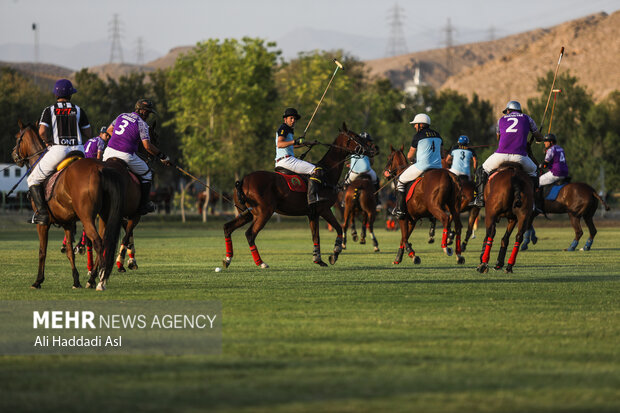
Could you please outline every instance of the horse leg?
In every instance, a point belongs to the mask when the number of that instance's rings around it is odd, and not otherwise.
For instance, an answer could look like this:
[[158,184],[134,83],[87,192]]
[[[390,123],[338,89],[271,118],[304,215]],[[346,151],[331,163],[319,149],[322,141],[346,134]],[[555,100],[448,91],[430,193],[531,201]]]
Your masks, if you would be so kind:
[[332,209],[326,209],[321,215],[332,227],[336,229],[337,234],[334,246],[333,254],[329,256],[329,261],[333,266],[336,262],[340,253],[341,253],[344,248],[343,245],[343,236],[344,230],[339,224],[337,219],[333,213]]
[[378,241],[374,233],[374,224],[376,217],[376,209],[374,210],[370,209],[372,210],[369,212],[368,225],[368,229],[373,243],[374,251],[375,252],[380,252]]
[[320,242],[319,229],[318,216],[311,219],[309,217],[309,223],[314,245],[313,252],[313,262],[318,265],[324,267],[328,265],[322,261],[320,249]]
[[429,233],[429,237],[427,242],[430,244],[434,243],[434,239],[436,224],[436,219],[433,217],[431,217],[430,220]]
[[261,268],[268,268],[269,266],[264,262],[262,260],[255,244],[255,240],[257,235],[262,229],[268,221],[273,213],[273,210],[271,209],[265,211],[263,208],[258,207],[252,212],[256,211],[257,215],[255,215],[252,225],[247,229],[245,234],[249,245],[252,256],[254,260],[255,264]]
[[472,207],[470,211],[468,222],[468,225],[464,241],[463,242],[461,248],[462,248],[462,252],[465,252],[467,245],[468,242],[473,233],[473,228],[476,221],[478,217],[480,209],[476,207]]
[[73,238],[71,233],[75,228],[75,223],[72,230],[70,226],[69,228],[65,228],[65,236],[68,242],[66,250],[66,254],[71,266],[72,271],[73,283],[73,289],[83,288],[82,287],[79,280],[79,274],[77,269],[75,265],[75,252],[73,248]]
[[89,278],[92,274],[93,266],[93,261],[92,244],[91,240],[87,237],[85,239],[86,248],[87,262],[87,268]]
[[128,229],[128,224],[124,219],[122,224],[125,234],[121,241],[118,254],[116,260],[116,264],[118,272],[122,273],[127,272],[123,265],[127,248],[128,240],[129,236]]
[[45,265],[46,255],[48,240],[49,230],[49,226],[40,224],[36,226],[40,243],[39,254],[39,259],[38,274],[36,279],[30,288],[40,289],[45,277],[44,276]]
[[491,250],[496,230],[496,223],[494,214],[487,213],[485,217],[485,224],[487,229],[485,237],[482,248],[482,252],[480,258],[480,264],[476,269],[481,273],[488,273],[488,264]]
[[583,216],[583,218],[589,230],[589,237],[584,246],[581,250],[585,251],[589,251],[591,248],[593,241],[594,238],[597,233],[597,230],[594,224],[593,219],[593,214],[588,214]]
[[356,230],[355,223],[355,212],[354,208],[352,208],[350,213],[350,217],[351,235],[353,242],[357,242],[359,238]]
[[349,212],[350,208],[348,205],[345,205],[345,209],[343,215],[344,219],[344,223],[342,227],[343,235],[342,249],[346,249],[347,239],[347,231],[349,226],[350,220],[350,216]]
[[449,209],[451,209],[451,215],[454,219],[454,225],[455,229],[454,233],[455,239],[455,252],[457,260],[457,264],[465,264],[465,259],[462,255],[461,242],[462,224],[460,218],[460,214],[456,210],[454,206]]
[[448,240],[448,235],[452,218],[452,214],[448,213],[442,209],[441,205],[429,205],[428,209],[435,219],[441,220],[443,228],[441,247],[447,256],[452,256],[452,249],[448,247],[447,238]]
[[[130,232],[130,234],[131,234],[129,238],[127,247],[127,251],[129,258],[127,262],[127,265],[130,270],[137,270],[138,266],[137,261],[135,257],[136,250],[135,245],[133,233],[133,227]],[[135,229],[135,224],[134,227]]]
[[[92,271],[89,280],[86,285],[87,288],[95,288],[97,285],[96,281],[96,277],[99,272],[101,266],[105,265],[103,258],[103,241],[95,227],[94,221],[89,221],[87,220],[83,222],[84,228],[87,236],[91,241],[94,249],[97,254],[94,267]],[[100,224],[100,231],[102,235],[105,230],[105,225],[101,219]]]
[[506,231],[503,237],[502,236],[501,244],[496,263],[494,267],[495,270],[499,270],[504,267],[505,259],[506,254],[510,236],[517,222],[515,219],[509,219],[507,226]]
[[233,247],[232,240],[231,236],[233,231],[245,225],[253,220],[253,216],[249,210],[247,210],[236,217],[229,221],[224,224],[224,230],[226,249],[226,257],[223,261],[224,268],[227,268],[230,264],[232,260],[233,256]]
[[520,244],[523,239],[523,235],[526,229],[530,226],[532,221],[527,219],[520,219],[519,222],[518,231],[515,237],[515,243],[510,257],[508,261],[508,265],[506,267],[505,273],[513,273],[512,269],[516,261],[517,256],[519,249]]
[[575,251],[575,250],[578,245],[580,239],[583,234],[583,230],[582,230],[580,222],[580,218],[574,215],[569,213],[570,221],[575,233],[575,237],[571,244],[565,251]]
[[363,214],[362,227],[361,231],[360,244],[364,245],[366,242],[366,236],[369,219],[368,221],[368,215],[364,212]]

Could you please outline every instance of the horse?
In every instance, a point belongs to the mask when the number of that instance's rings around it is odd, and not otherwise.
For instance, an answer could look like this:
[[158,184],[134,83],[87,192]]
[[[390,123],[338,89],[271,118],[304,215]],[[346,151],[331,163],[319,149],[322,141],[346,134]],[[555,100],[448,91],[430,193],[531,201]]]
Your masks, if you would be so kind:
[[[31,288],[40,289],[43,282],[48,240],[49,228],[52,223],[63,227],[69,244],[66,253],[71,265],[73,278],[73,288],[81,288],[78,272],[75,265],[75,254],[72,244],[76,221],[80,219],[88,237],[92,240],[97,256],[97,263],[94,274],[100,276],[100,281],[96,288],[100,291],[105,290],[113,265],[114,252],[119,235],[121,223],[122,186],[117,172],[97,160],[81,158],[68,165],[59,173],[53,186],[48,204],[50,216],[50,225],[37,224],[37,228],[40,244],[38,274]],[[20,130],[16,137],[16,143],[12,153],[13,159],[17,165],[22,166],[27,162],[32,169],[46,150],[46,146],[38,133],[36,126],[23,124],[20,119],[18,123]],[[101,218],[100,227],[103,239],[97,231],[94,220],[98,214]]]
[[514,227],[518,224],[518,229],[515,239],[515,243],[504,272],[512,273],[525,230],[530,226],[533,218],[534,188],[530,178],[522,169],[521,165],[517,163],[505,162],[490,176],[484,192],[485,206],[485,219],[486,233],[480,258],[480,263],[477,269],[480,273],[488,273],[490,253],[496,230],[496,225],[500,218],[505,217],[508,221],[506,232],[501,241],[501,245],[496,264],[494,269],[499,270],[503,268],[509,240]]
[[367,228],[373,242],[374,252],[380,252],[377,239],[374,233],[374,223],[377,215],[376,208],[376,199],[374,193],[374,185],[369,175],[362,174],[349,184],[344,193],[344,201],[345,205],[343,214],[344,218],[343,231],[344,235],[342,248],[346,250],[347,234],[347,229],[351,223],[351,233],[353,241],[357,243],[358,237],[357,232],[355,229],[355,215],[360,212],[362,216],[362,226],[360,244],[366,244],[366,234]]
[[[593,221],[593,217],[598,207],[599,200],[607,212],[611,208],[596,192],[591,186],[585,183],[577,182],[566,184],[559,189],[555,200],[551,200],[545,199],[544,208],[545,213],[560,214],[567,213],[569,217],[576,236],[566,251],[575,251],[582,236],[583,232],[580,221],[582,217],[589,229],[589,237],[582,250],[586,251],[590,250],[597,231]],[[527,230],[521,250],[527,250],[529,242],[535,236],[533,225]]]
[[[405,249],[415,264],[421,263],[420,257],[416,255],[408,240],[418,220],[422,218],[429,218],[433,217],[441,221],[444,227],[441,247],[448,256],[452,256],[452,249],[447,246],[447,236],[453,218],[459,216],[461,203],[461,191],[459,182],[454,174],[444,168],[427,170],[419,179],[412,196],[407,201],[407,216],[399,221],[401,232],[401,243],[394,264],[400,264]],[[407,168],[408,164],[402,147],[398,150],[390,146],[391,151],[384,172],[387,177],[394,178]],[[463,264],[466,260],[461,254],[461,234],[462,226],[459,219],[454,219],[456,238],[456,252],[458,264]]]
[[378,149],[374,145],[348,129],[345,123],[332,144],[322,144],[330,148],[317,164],[324,169],[323,182],[326,187],[320,191],[322,198],[312,209],[307,203],[307,196],[305,192],[295,192],[290,190],[285,178],[277,172],[263,171],[256,171],[244,176],[241,180],[235,183],[234,202],[240,213],[237,217],[225,223],[224,230],[226,249],[226,256],[223,261],[224,269],[229,266],[233,257],[233,246],[231,236],[235,230],[251,222],[252,223],[245,233],[255,264],[261,268],[269,267],[261,258],[255,243],[256,237],[274,213],[291,216],[308,216],[310,228],[314,244],[313,262],[323,267],[328,265],[321,259],[318,217],[321,217],[336,229],[337,233],[333,254],[329,258],[330,264],[334,265],[342,249],[343,230],[331,210],[337,196],[335,188],[340,177],[347,157],[352,154],[374,156]]

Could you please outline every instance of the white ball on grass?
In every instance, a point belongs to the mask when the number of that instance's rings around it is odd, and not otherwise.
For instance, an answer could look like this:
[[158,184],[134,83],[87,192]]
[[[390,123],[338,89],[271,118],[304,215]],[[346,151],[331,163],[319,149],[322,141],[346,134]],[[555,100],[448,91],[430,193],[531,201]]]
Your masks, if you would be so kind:
[[215,272],[219,272],[217,273],[221,272],[222,269],[220,267],[216,267],[215,270]]

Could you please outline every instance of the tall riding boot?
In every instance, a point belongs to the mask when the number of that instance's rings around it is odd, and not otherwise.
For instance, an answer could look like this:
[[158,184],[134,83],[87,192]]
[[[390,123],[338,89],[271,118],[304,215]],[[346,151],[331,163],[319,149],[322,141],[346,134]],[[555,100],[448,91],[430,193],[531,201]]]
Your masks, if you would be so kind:
[[38,224],[48,225],[50,220],[49,214],[45,200],[44,193],[43,184],[36,184],[29,187],[30,196],[33,201],[35,205],[36,209],[32,222]]
[[380,209],[381,207],[381,201],[379,196],[379,192],[380,186],[378,181],[374,183],[375,191],[375,198],[377,209]]
[[534,210],[536,214],[544,213],[544,205],[543,192],[539,185],[539,177],[530,177],[534,188]]
[[143,182],[140,184],[141,192],[140,204],[138,212],[141,215],[145,215],[155,210],[155,206],[150,200],[150,194],[151,182]]
[[480,208],[484,206],[484,190],[489,176],[487,172],[481,167],[479,167],[476,172],[476,189],[475,198],[470,204],[470,206],[475,206]]
[[406,195],[404,191],[396,190],[396,206],[392,213],[395,216],[399,219],[402,219],[406,217],[407,213],[406,199]]

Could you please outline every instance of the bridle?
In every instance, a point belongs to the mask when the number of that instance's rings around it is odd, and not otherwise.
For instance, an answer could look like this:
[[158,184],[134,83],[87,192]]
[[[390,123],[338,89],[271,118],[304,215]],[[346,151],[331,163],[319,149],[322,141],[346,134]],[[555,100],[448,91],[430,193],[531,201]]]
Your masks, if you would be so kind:
[[[27,125],[21,130],[17,139],[16,144],[13,150],[12,155],[13,160],[17,165],[21,167],[27,162],[31,159],[42,154],[48,150],[43,144],[43,148],[30,155],[23,157],[20,154],[20,148],[24,135],[30,127],[31,130],[31,125]],[[40,143],[42,142],[36,131],[34,131]]]
[[388,166],[392,164],[394,159],[394,158],[398,152],[402,153],[403,157],[405,157],[403,152],[400,150],[392,152],[392,153],[389,158],[385,168],[384,169],[384,173],[388,173],[389,179],[392,179],[397,176],[397,172],[399,168],[399,166],[395,166],[394,168],[388,170]]

